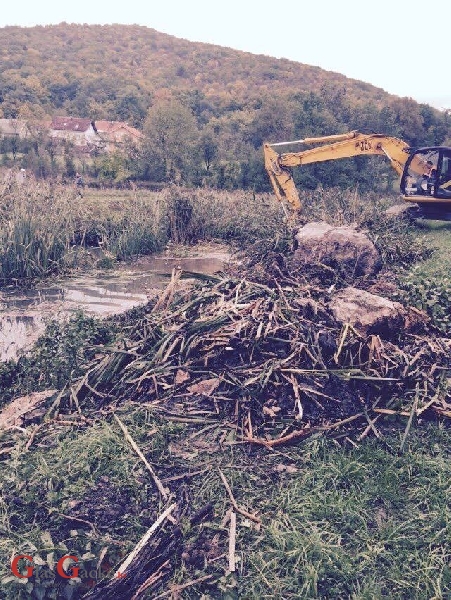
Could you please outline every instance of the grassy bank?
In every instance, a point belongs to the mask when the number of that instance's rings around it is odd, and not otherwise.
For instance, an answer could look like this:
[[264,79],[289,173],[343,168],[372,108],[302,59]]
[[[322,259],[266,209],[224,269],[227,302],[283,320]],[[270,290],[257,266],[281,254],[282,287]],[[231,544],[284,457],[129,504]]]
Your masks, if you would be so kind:
[[[125,406],[117,413],[165,485],[176,490],[182,512],[192,513],[211,502],[214,510],[200,532],[185,530],[183,547],[174,558],[174,570],[169,583],[175,585],[210,576],[203,584],[191,585],[178,596],[182,598],[287,598],[424,600],[428,598],[447,599],[451,591],[450,549],[451,519],[449,496],[451,438],[449,428],[423,424],[412,433],[403,454],[398,454],[404,424],[394,422],[385,432],[384,442],[367,439],[356,447],[319,437],[278,453],[231,444],[211,434],[202,435],[208,426],[171,423],[154,415],[149,407]],[[49,424],[36,433],[31,445],[29,435],[15,434],[16,443],[10,457],[2,462],[0,567],[2,599],[42,598],[66,597],[68,584],[54,575],[56,561],[66,554],[76,555],[85,574],[72,591],[74,599],[120,564],[164,508],[149,473],[111,417],[106,414],[86,424]],[[223,473],[240,508],[258,516],[260,525],[238,513],[236,545],[237,572],[227,573],[230,499],[219,472]],[[12,551],[32,555],[41,575],[25,584],[11,577],[9,563]]]
[[409,303],[426,312],[440,329],[448,334],[451,332],[451,234],[451,223],[428,220],[418,222],[416,230],[418,235],[423,237],[427,245],[431,250],[431,254],[427,259],[417,263],[413,262],[400,279],[400,284],[404,291],[402,298],[404,302]]

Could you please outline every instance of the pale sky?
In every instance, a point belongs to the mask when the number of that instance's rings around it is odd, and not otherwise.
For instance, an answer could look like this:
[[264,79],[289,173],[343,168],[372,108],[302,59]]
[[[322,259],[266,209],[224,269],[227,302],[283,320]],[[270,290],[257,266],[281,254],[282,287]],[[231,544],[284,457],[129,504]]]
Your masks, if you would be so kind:
[[430,3],[418,0],[267,0],[119,0],[52,0],[5,0],[0,11],[0,27],[11,25],[26,26],[56,24],[64,21],[70,23],[107,24],[114,23],[143,25],[190,41],[205,42],[278,58],[285,58],[339,73],[377,86],[392,94],[410,97],[420,102],[427,102],[439,108],[451,108],[451,81],[449,63],[451,56],[450,32],[451,20],[451,0],[436,0]]

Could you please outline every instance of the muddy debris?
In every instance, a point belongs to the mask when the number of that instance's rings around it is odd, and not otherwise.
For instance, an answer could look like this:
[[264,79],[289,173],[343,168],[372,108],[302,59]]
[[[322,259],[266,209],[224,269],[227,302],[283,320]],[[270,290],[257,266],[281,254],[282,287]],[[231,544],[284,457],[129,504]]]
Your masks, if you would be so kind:
[[34,418],[38,418],[43,416],[47,409],[43,406],[46,400],[53,397],[58,391],[54,389],[36,392],[17,398],[5,406],[0,412],[0,431],[10,428],[21,427],[25,420],[29,421]]

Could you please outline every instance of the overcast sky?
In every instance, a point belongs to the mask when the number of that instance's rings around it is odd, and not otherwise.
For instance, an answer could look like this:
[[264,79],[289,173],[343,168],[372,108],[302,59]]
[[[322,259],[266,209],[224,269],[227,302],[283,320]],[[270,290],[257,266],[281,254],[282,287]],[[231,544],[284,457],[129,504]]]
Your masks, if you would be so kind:
[[431,3],[418,0],[263,0],[120,0],[53,0],[4,0],[0,12],[0,27],[11,25],[26,26],[56,24],[61,22],[99,24],[139,24],[191,41],[205,42],[278,58],[286,58],[343,74],[349,77],[370,83],[398,96],[406,96],[444,108],[451,108],[451,81],[448,63],[451,58],[450,30],[451,22],[451,0],[436,0]]

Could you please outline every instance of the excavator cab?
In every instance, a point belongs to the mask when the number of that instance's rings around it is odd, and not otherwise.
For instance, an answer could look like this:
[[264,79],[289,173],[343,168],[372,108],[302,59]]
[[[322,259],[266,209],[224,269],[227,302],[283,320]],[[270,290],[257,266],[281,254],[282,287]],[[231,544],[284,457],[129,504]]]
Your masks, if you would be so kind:
[[436,213],[451,213],[451,147],[434,147],[420,148],[412,151],[405,164],[400,184],[401,192],[405,201],[417,204],[425,215]]

